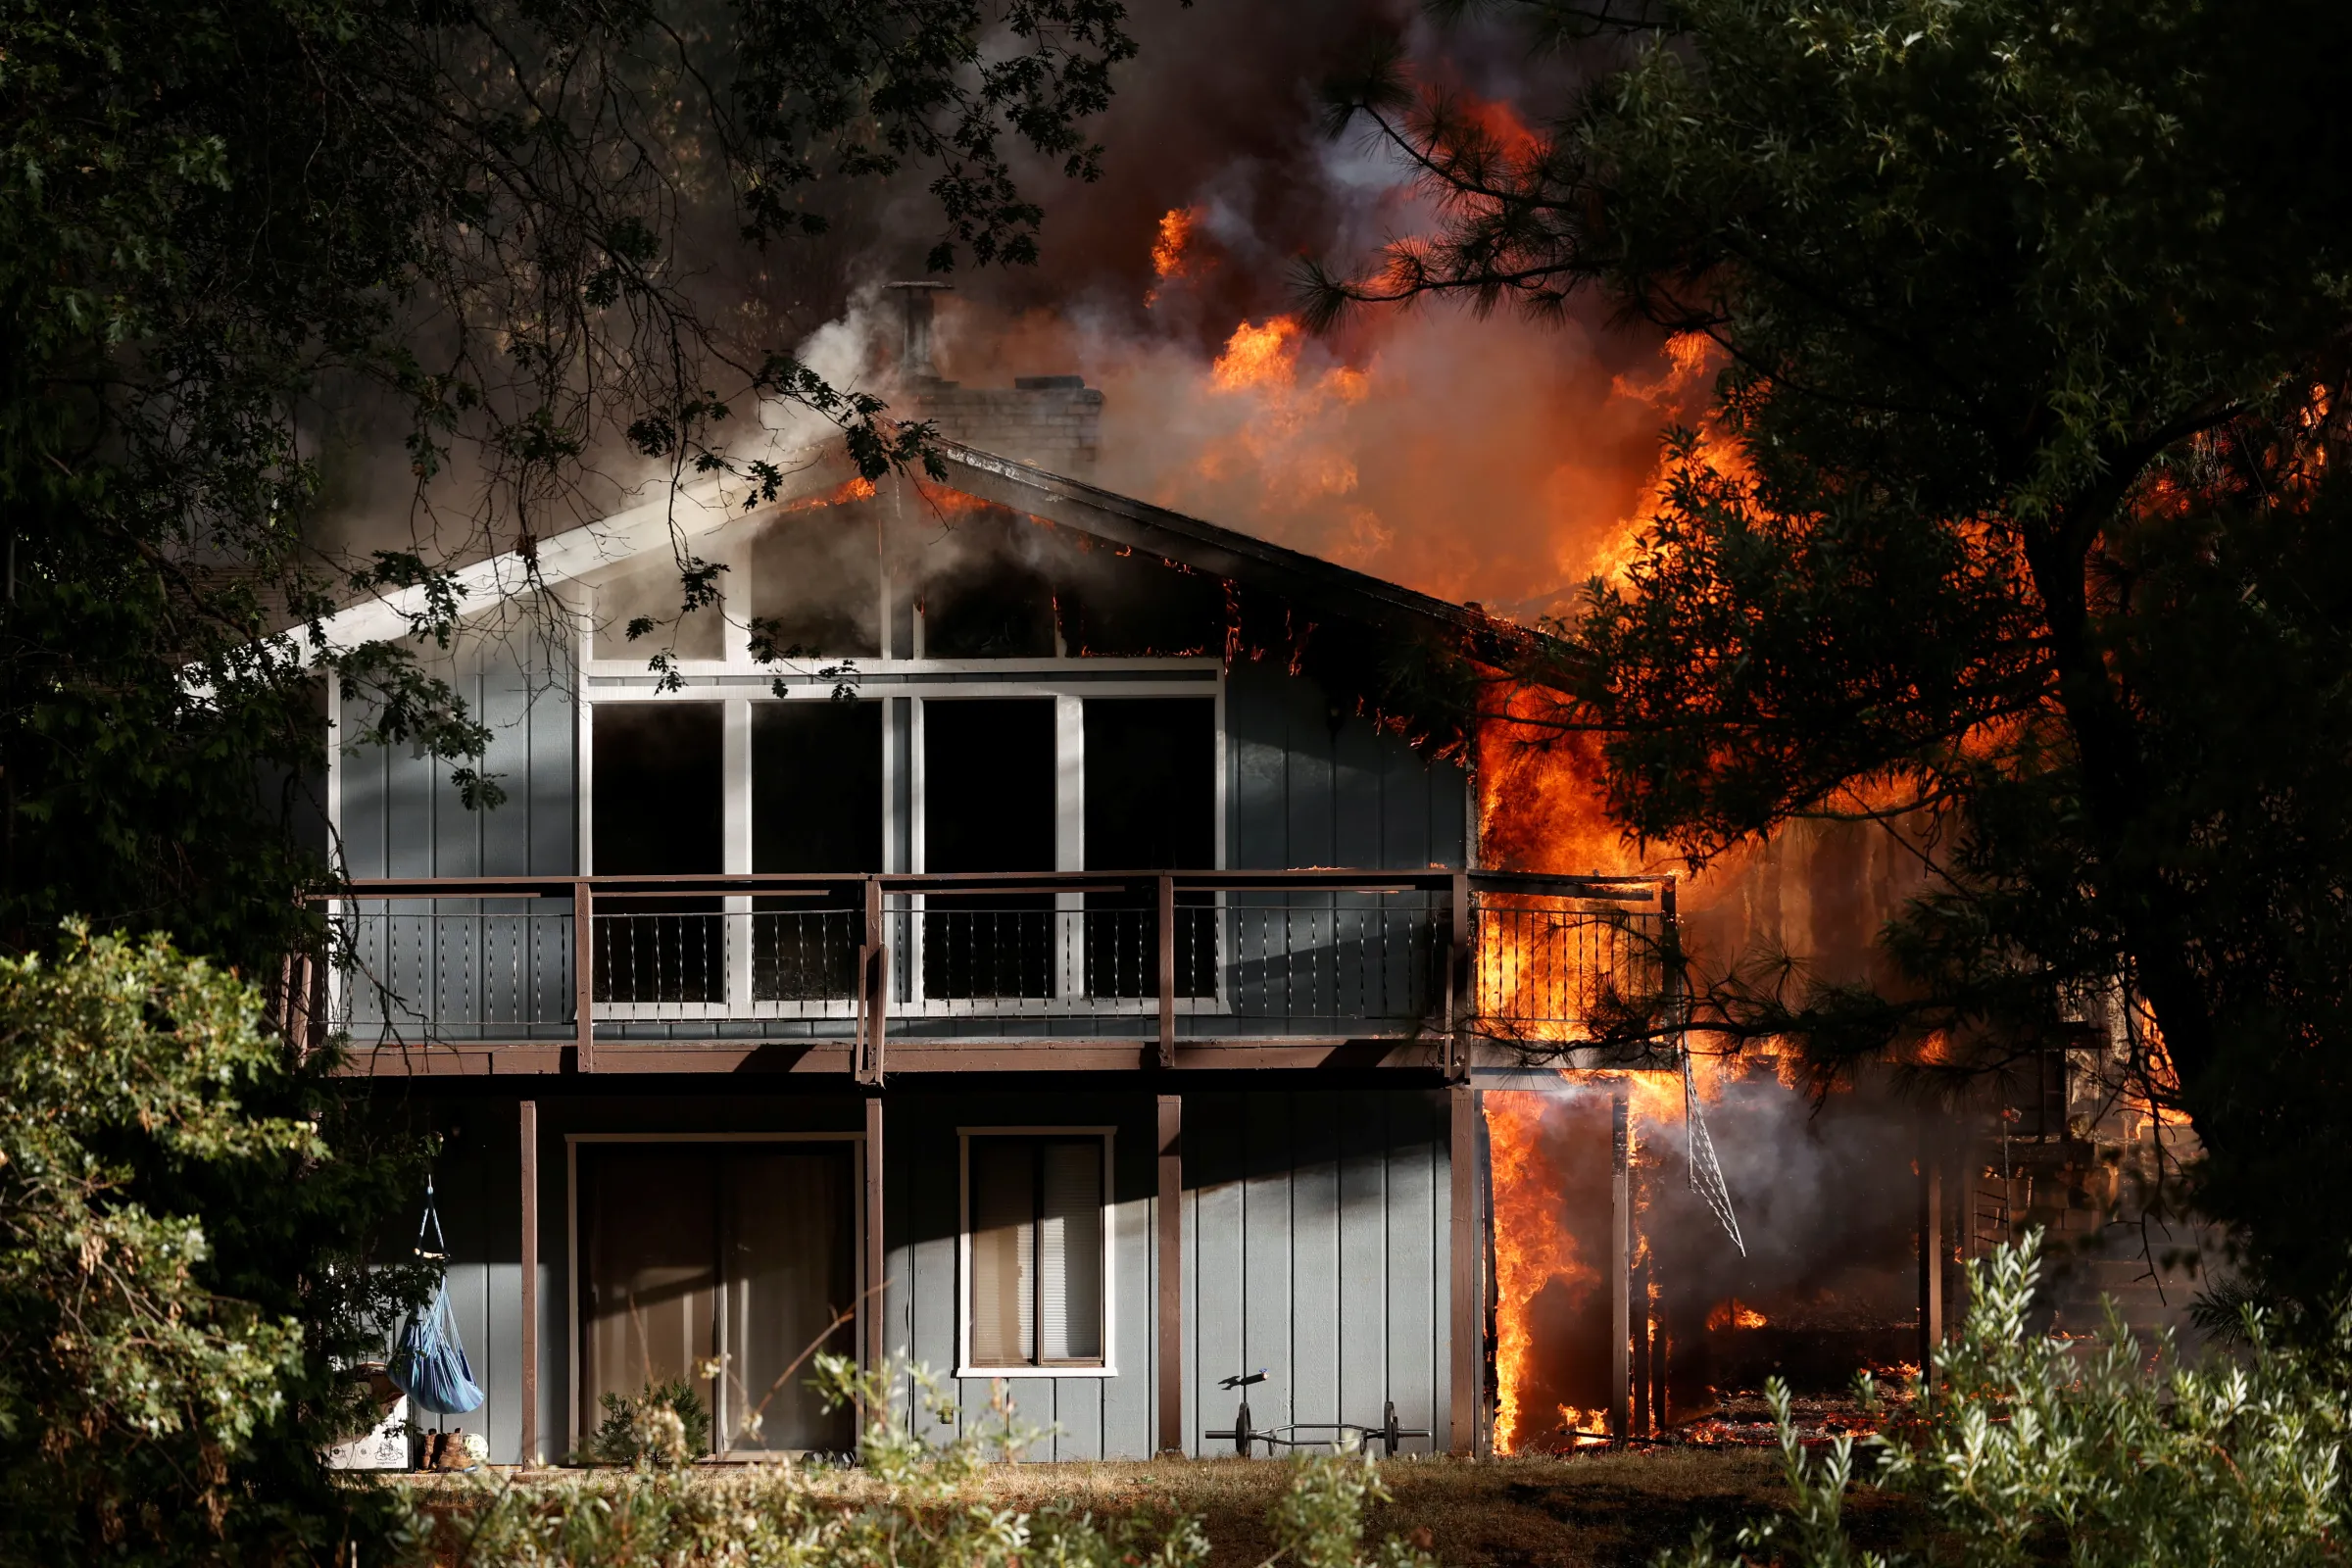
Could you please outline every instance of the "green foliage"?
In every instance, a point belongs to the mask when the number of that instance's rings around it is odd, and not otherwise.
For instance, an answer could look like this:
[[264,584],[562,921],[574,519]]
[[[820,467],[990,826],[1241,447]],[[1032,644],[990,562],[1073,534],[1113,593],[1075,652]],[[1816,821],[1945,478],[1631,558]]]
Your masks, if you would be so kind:
[[70,930],[58,960],[0,957],[0,1563],[267,1561],[382,1533],[391,1517],[383,1500],[336,1492],[317,1474],[316,1447],[359,1424],[359,1391],[332,1370],[366,1343],[366,1318],[390,1312],[415,1283],[394,1270],[373,1275],[327,1238],[367,1233],[372,1193],[391,1171],[336,1150],[314,1083],[289,1069],[281,1043],[262,1032],[253,988],[154,939],[139,946]]
[[[981,1411],[959,1411],[951,1389],[921,1367],[861,1371],[846,1357],[819,1353],[811,1383],[835,1406],[854,1402],[864,1414],[858,1469],[790,1462],[698,1475],[673,1467],[641,1466],[623,1475],[581,1475],[520,1486],[471,1479],[436,1499],[438,1530],[418,1529],[412,1559],[419,1564],[458,1561],[493,1568],[621,1568],[641,1564],[669,1568],[1204,1568],[1211,1551],[1198,1519],[1137,1510],[1104,1519],[1058,1502],[1030,1514],[995,1505],[976,1488],[996,1465],[1018,1458],[1051,1434],[1020,1424],[999,1389]],[[1278,1560],[1305,1568],[1435,1568],[1431,1558],[1391,1536],[1369,1553],[1363,1549],[1363,1508],[1388,1496],[1369,1456],[1333,1454],[1299,1459],[1268,1518]],[[906,1417],[910,1408],[939,1439],[925,1440]]]
[[1434,1558],[1394,1535],[1386,1537],[1368,1557],[1363,1551],[1364,1510],[1368,1502],[1392,1500],[1370,1457],[1362,1452],[1302,1455],[1295,1459],[1291,1486],[1270,1509],[1269,1524],[1279,1556],[1301,1568],[1354,1568],[1363,1564],[1382,1568],[1434,1568]]
[[1340,103],[1414,158],[1446,202],[1442,229],[1361,283],[1318,279],[1323,308],[1444,292],[1551,315],[1586,288],[1663,330],[1705,339],[1719,372],[1704,433],[1675,439],[1667,492],[1622,578],[1605,582],[1513,675],[1560,695],[1529,724],[1536,735],[1599,735],[1611,813],[1634,835],[1705,861],[1803,814],[1895,825],[1937,874],[1886,937],[1894,982],[1881,990],[1824,983],[1776,954],[1738,956],[1700,988],[1693,1023],[1725,1040],[1800,1036],[1825,1076],[1937,1035],[1956,1073],[1989,1072],[2128,1016],[2132,1089],[2190,1117],[2205,1152],[2201,1203],[2243,1229],[2265,1286],[2317,1310],[2352,1265],[2352,1213],[2306,1201],[2344,1179],[2352,985],[2352,811],[2334,779],[2352,739],[2346,327],[2352,326],[2352,204],[2324,176],[2345,136],[2329,61],[2352,41],[2341,8],[2297,2],[2251,28],[2228,6],[2014,0],[1678,0],[1653,8],[1535,0],[1511,10],[1544,41],[1584,38],[1556,119],[1524,149],[1444,95],[1417,97],[1386,67],[1345,86]]
[[[2095,1347],[2038,1336],[2031,1328],[2039,1236],[1970,1264],[1972,1309],[1958,1339],[1936,1356],[1932,1411],[1924,1426],[1893,1441],[1878,1437],[1874,1485],[1916,1503],[1920,1537],[1910,1554],[1892,1557],[1855,1549],[1840,1515],[1854,1468],[1853,1439],[1840,1436],[1822,1457],[1808,1457],[1789,1419],[1787,1387],[1771,1385],[1792,1508],[1739,1532],[1740,1561],[1815,1568],[1908,1562],[2004,1566],[2065,1559],[2085,1568],[2129,1568],[2155,1563],[2227,1562],[2253,1568],[2336,1562],[2352,1503],[2341,1462],[2352,1422],[2352,1317],[2342,1318],[2319,1348],[2284,1348],[2249,1310],[2243,1347],[2193,1365],[2177,1360],[2167,1340],[2151,1358],[2116,1317]],[[1705,1543],[1660,1558],[1661,1568],[1709,1568],[1725,1560]]]
[[620,1465],[676,1467],[710,1452],[711,1426],[710,1411],[691,1385],[680,1378],[665,1383],[650,1384],[634,1397],[607,1392],[600,1400],[605,1414],[589,1446],[589,1456],[597,1461]]

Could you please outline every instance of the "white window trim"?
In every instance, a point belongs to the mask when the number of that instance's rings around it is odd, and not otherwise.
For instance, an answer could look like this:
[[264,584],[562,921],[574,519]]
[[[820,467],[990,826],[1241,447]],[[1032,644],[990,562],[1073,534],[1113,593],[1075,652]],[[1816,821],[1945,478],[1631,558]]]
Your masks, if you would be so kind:
[[[863,1169],[864,1133],[850,1131],[793,1131],[785,1132],[569,1132],[565,1134],[565,1210],[567,1270],[566,1316],[568,1407],[564,1422],[566,1429],[565,1452],[577,1452],[587,1440],[590,1414],[585,1408],[587,1383],[580,1304],[582,1248],[577,1171],[580,1145],[756,1144],[840,1143],[852,1150],[853,1271],[858,1295],[854,1325],[855,1352],[862,1368],[867,1342],[867,1312],[880,1309],[874,1299],[875,1284],[866,1278],[866,1184],[858,1173]],[[787,1457],[788,1450],[737,1449],[728,1446],[713,1457],[765,1461]],[[732,1431],[719,1423],[724,1406],[713,1412],[714,1435]]]
[[[957,1169],[958,1177],[956,1303],[957,1347],[956,1377],[997,1379],[1104,1379],[1118,1376],[1115,1357],[1117,1315],[1115,1246],[1117,1204],[1113,1183],[1116,1127],[1109,1125],[1006,1125],[957,1127]],[[1100,1365],[1058,1366],[988,1366],[974,1364],[970,1349],[972,1266],[971,1252],[969,1146],[973,1137],[1100,1137],[1102,1148],[1102,1327],[1104,1357]]]

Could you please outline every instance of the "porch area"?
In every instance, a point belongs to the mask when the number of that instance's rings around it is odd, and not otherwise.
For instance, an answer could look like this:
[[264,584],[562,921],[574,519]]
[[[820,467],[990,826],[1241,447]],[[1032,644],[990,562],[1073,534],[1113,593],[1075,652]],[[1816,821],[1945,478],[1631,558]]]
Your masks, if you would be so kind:
[[897,1071],[1320,1064],[1328,1060],[1457,1070],[1472,1040],[1565,1040],[1601,1012],[1662,996],[1673,966],[1674,890],[1671,878],[1558,877],[1497,872],[1310,870],[1239,871],[367,879],[327,903],[327,954],[288,974],[289,1009],[314,1036],[348,1035],[358,1072],[782,1070],[843,1073],[869,1085]]

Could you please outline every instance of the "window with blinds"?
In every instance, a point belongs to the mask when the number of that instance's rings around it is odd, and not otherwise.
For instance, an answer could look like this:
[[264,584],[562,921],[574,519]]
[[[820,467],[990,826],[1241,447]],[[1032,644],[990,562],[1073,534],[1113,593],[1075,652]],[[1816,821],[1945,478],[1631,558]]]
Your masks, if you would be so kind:
[[974,1135],[967,1142],[968,1329],[970,1365],[980,1368],[1097,1366],[1104,1365],[1103,1182],[1106,1143],[1102,1136]]

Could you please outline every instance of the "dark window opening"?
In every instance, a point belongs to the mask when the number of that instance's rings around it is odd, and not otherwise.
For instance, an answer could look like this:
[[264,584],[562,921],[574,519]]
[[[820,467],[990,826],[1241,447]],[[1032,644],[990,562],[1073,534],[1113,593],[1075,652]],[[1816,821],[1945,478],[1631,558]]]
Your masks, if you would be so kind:
[[[927,700],[923,705],[925,869],[930,872],[1050,871],[1054,865],[1055,776],[1054,705],[1052,699]],[[928,996],[942,998],[1051,996],[1054,909],[1052,895],[974,894],[930,894],[924,923],[923,983]]]
[[1224,580],[1211,575],[1181,570],[1142,552],[1128,554],[1100,548],[1069,553],[1059,596],[1060,626],[1069,653],[1077,657],[1212,656],[1222,651],[1227,613]]
[[[869,873],[883,870],[882,703],[804,700],[757,704],[752,708],[753,870],[761,873]],[[845,999],[855,995],[857,952],[865,939],[862,895],[853,883],[818,898],[755,898],[751,930],[754,997],[760,1001]]]
[[1053,586],[1044,575],[1017,560],[985,556],[964,561],[927,585],[924,596],[924,651],[927,658],[1053,658],[1056,652]]
[[[715,874],[723,870],[723,704],[678,701],[674,703],[598,703],[593,711],[593,864],[597,875],[679,876]],[[718,902],[708,899],[603,898],[598,901],[594,933],[596,1000],[618,1003],[716,1002],[727,995]]]
[[[1086,865],[1092,870],[1131,872],[1209,869],[1215,865],[1215,706],[1212,699],[1089,699],[1084,703]],[[1086,949],[1087,988],[1091,996],[1155,996],[1158,985],[1158,916],[1156,895],[1135,891],[1087,894]],[[1175,932],[1176,991],[1185,997],[1214,994],[1217,927],[1213,894],[1179,892]]]

